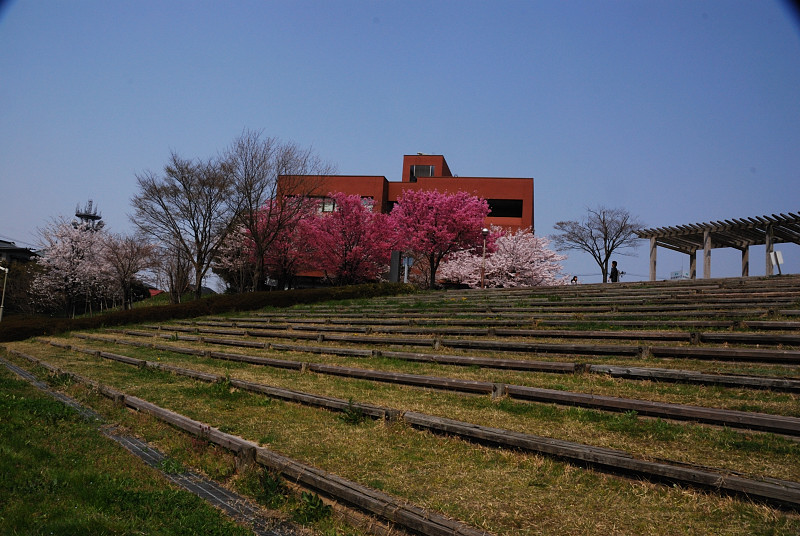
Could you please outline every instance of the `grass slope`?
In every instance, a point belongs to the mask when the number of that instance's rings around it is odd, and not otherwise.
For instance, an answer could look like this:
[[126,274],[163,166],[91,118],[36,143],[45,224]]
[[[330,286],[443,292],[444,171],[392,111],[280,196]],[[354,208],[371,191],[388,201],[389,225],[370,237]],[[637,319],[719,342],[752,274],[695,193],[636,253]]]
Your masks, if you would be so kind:
[[127,451],[102,435],[76,411],[40,392],[26,382],[15,378],[4,367],[0,367],[0,531],[4,534],[49,534],[60,535],[93,534],[207,535],[242,536],[250,533],[192,494],[169,486],[158,473],[130,455]]

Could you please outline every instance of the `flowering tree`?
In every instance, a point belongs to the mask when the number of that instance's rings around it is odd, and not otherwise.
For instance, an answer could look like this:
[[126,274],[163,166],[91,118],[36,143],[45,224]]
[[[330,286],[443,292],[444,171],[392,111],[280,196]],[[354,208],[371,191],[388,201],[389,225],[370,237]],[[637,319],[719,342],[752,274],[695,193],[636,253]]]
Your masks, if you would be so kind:
[[393,241],[393,233],[389,232],[388,217],[384,214],[373,212],[371,203],[364,203],[360,195],[330,194],[337,208],[332,213],[318,213],[315,217],[305,221],[304,226],[307,239],[314,253],[314,265],[323,271],[334,284],[346,285],[375,280],[388,267]]
[[311,227],[310,222],[315,221],[315,204],[307,199],[296,198],[294,202],[303,204],[302,208],[296,209],[294,217],[286,219],[280,229],[275,235],[271,246],[266,252],[264,262],[265,271],[275,282],[278,288],[290,288],[293,284],[294,280],[298,273],[313,269],[315,250],[315,245],[308,232]]
[[103,254],[103,242],[106,232],[99,229],[93,230],[88,224],[75,221],[70,223],[62,219],[53,222],[47,227],[39,231],[45,246],[42,256],[36,260],[44,268],[34,281],[31,292],[42,310],[62,306],[68,315],[74,316],[78,304],[83,302],[86,310],[91,311],[94,303],[103,298],[110,297],[115,287],[111,268]]
[[399,238],[399,247],[417,258],[424,258],[427,264],[430,289],[435,286],[438,267],[445,258],[453,253],[482,245],[483,237],[481,232],[484,220],[489,212],[488,202],[465,192],[445,193],[434,190],[407,190],[398,200],[390,216],[391,223]]
[[[548,249],[549,241],[545,238],[535,236],[530,229],[520,229],[511,233],[503,234],[500,228],[492,226],[492,235],[500,235],[494,242],[493,251],[486,256],[484,283],[486,287],[513,287],[559,285],[566,283],[567,278],[562,272],[562,267],[559,263],[567,258]],[[483,265],[482,251],[474,249],[455,253],[442,263],[440,274],[443,279],[464,284],[474,288],[481,287],[481,269]]]
[[333,166],[324,162],[310,149],[304,149],[293,142],[283,142],[276,138],[263,136],[259,131],[245,130],[226,151],[225,160],[231,171],[234,182],[234,195],[237,200],[238,211],[236,222],[246,230],[252,255],[250,261],[249,271],[253,279],[251,287],[255,290],[265,290],[270,267],[265,264],[276,249],[288,253],[286,237],[293,233],[302,205],[295,202],[295,198],[283,195],[281,191],[288,191],[299,197],[317,195],[316,182],[307,177],[328,175],[335,171]]
[[[279,288],[290,287],[295,277],[299,272],[310,269],[311,247],[305,234],[306,227],[303,222],[315,216],[315,204],[307,198],[298,197],[284,200],[281,204],[283,208],[273,206],[275,201],[267,201],[259,212],[253,225],[257,231],[255,236],[262,237],[269,232],[272,236],[269,248],[259,247],[249,228],[242,226],[231,232],[221,246],[213,266],[214,272],[221,276],[229,287],[238,292],[256,289],[255,279],[270,277]],[[261,266],[262,276],[254,276],[257,265]],[[261,254],[261,263],[257,262]]]

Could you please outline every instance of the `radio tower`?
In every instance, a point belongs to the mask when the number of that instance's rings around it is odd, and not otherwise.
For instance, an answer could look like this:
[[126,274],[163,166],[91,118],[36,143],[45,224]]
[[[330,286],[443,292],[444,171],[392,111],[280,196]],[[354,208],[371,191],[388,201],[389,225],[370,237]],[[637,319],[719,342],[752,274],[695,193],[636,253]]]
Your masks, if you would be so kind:
[[102,229],[105,224],[102,220],[102,215],[97,213],[97,208],[93,206],[93,202],[90,198],[87,203],[81,211],[79,204],[76,207],[75,217],[80,219],[80,223],[78,220],[73,220],[72,225],[76,229],[80,226],[92,231],[98,231]]

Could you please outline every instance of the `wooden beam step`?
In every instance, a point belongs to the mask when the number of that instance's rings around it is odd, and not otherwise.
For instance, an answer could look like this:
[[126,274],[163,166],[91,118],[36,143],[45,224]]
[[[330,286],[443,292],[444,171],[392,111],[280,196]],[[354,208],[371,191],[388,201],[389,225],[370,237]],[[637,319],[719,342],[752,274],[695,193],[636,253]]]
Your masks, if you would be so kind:
[[[791,435],[800,437],[800,418],[757,413],[642,400],[516,385],[501,385],[490,382],[421,375],[310,363],[306,363],[306,369],[318,373],[428,388],[475,394],[495,394],[499,391],[514,399],[583,407],[614,412],[635,411],[641,415],[678,420],[684,420]],[[270,366],[268,359],[253,356],[241,356],[243,361]]]
[[687,347],[653,346],[648,349],[654,357],[669,358],[708,359],[714,360],[729,361],[772,362],[790,364],[800,364],[800,351],[771,349],[745,348],[700,347],[696,346]]
[[679,383],[686,383],[706,385],[718,385],[735,388],[763,389],[790,392],[800,392],[800,381],[792,379],[733,375],[709,374],[693,371],[684,370],[604,365],[590,365],[585,366],[588,372],[599,374],[605,374],[615,377],[630,379],[644,380]]
[[[775,479],[754,479],[718,470],[667,461],[652,461],[635,458],[627,452],[495,428],[414,412],[402,412],[402,418],[413,427],[441,434],[455,435],[474,442],[534,452],[611,471],[700,487],[717,492],[729,492],[794,508],[800,507],[800,483]],[[253,443],[137,398],[130,396],[71,373],[74,378],[97,387],[101,393],[138,410],[145,411],[174,426],[240,454],[251,451],[257,461],[313,490],[394,522],[401,518],[406,528],[413,528],[423,534],[474,534],[469,532],[424,532],[435,529],[425,525],[419,511],[414,510],[398,518],[388,517],[384,511],[387,506],[384,494],[309,466],[305,466]],[[253,382],[231,379],[231,385],[275,397],[340,411],[354,407],[353,402],[257,384]],[[148,361],[147,365],[206,381],[221,381],[219,376]],[[356,404],[373,418],[397,418],[399,411],[381,407]],[[11,352],[43,366],[43,361],[18,351]],[[66,372],[48,365],[49,370],[59,373]]]

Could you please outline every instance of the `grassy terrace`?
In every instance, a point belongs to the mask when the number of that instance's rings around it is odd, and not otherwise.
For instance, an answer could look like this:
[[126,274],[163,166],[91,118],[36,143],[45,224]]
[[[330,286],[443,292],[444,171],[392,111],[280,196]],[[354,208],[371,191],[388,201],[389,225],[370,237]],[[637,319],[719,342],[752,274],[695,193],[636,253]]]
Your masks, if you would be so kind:
[[[668,486],[581,467],[539,455],[483,446],[415,430],[402,423],[343,418],[342,414],[270,399],[263,396],[111,361],[89,354],[46,345],[51,340],[284,388],[455,419],[476,424],[627,451],[637,458],[695,464],[756,478],[773,478],[800,482],[800,442],[797,438],[619,413],[471,395],[232,362],[116,343],[111,338],[282,359],[424,375],[494,382],[630,398],[800,417],[800,402],[796,393],[619,379],[590,373],[558,374],[443,365],[377,357],[341,357],[328,354],[219,346],[198,341],[154,339],[97,331],[109,341],[88,340],[68,335],[10,343],[6,346],[263,445],[283,454],[500,535],[568,534],[800,534],[799,513],[683,486]],[[725,299],[737,306],[699,319],[734,320],[736,326],[724,331],[749,332],[746,320],[791,322],[800,292],[800,278],[777,278],[749,286],[745,283],[681,285],[622,285],[524,291],[450,292],[231,314],[227,317],[275,318],[274,322],[319,318],[344,322],[350,314],[383,320],[413,318],[415,326],[440,324],[456,317],[498,320],[518,317],[520,313],[466,311],[471,307],[532,307],[535,303],[563,307],[572,301],[591,300],[603,306],[618,300],[640,301],[650,308],[665,300],[686,300],[684,309],[700,310],[707,295],[717,309]],[[297,340],[297,344],[521,359],[683,369],[703,372],[799,379],[798,365],[641,357],[563,355],[381,346]],[[123,425],[161,444],[174,456],[242,490],[253,492],[252,475],[237,473],[226,456],[198,456],[171,432],[119,409],[83,387],[67,384],[64,388]],[[570,329],[603,329],[603,322],[586,325],[579,311],[552,313],[575,319]],[[553,337],[536,342],[568,342],[572,344],[631,344],[631,342],[564,340],[553,330]],[[520,326],[529,328],[548,315],[545,305],[541,313],[531,311]],[[605,318],[642,318],[635,312],[609,312]],[[360,533],[340,526],[321,529],[341,534]],[[797,328],[786,327],[762,333],[798,334]],[[795,349],[784,344],[759,344],[758,348]],[[658,313],[667,325],[675,315],[666,310]],[[700,344],[704,347],[738,348],[755,346]],[[6,358],[29,369],[31,364],[6,354]],[[218,338],[245,339],[249,337],[213,335]]]
[[0,517],[0,532],[7,534],[210,534],[222,536],[245,536],[248,531],[232,522],[205,502],[192,494],[169,487],[159,473],[138,460],[134,460],[126,450],[97,433],[94,425],[86,421],[74,410],[40,392],[28,383],[16,378],[4,367],[0,367]]

